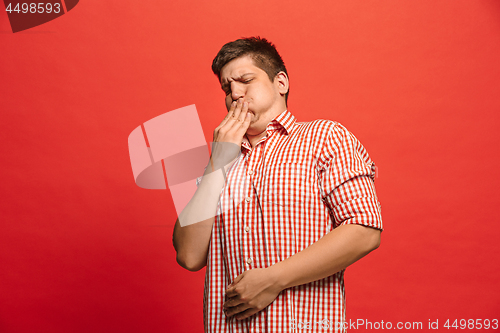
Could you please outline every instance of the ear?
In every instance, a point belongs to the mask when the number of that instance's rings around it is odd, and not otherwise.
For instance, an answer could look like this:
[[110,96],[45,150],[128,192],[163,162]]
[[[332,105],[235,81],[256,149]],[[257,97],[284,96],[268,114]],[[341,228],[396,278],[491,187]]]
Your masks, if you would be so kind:
[[277,86],[278,90],[283,97],[288,91],[289,89],[289,80],[287,74],[284,72],[282,71],[277,74],[276,75],[274,79],[274,84]]

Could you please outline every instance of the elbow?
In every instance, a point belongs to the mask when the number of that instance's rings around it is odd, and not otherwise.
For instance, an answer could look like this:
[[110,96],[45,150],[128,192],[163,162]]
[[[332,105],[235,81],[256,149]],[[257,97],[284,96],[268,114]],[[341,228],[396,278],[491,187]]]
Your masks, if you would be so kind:
[[362,255],[366,255],[379,247],[381,242],[381,230],[366,226],[360,226],[356,225],[357,236],[358,242],[358,248]]
[[177,262],[180,266],[189,271],[194,272],[201,270],[202,268],[206,266],[206,261],[204,261],[198,260],[198,261],[190,259],[184,258],[178,254],[177,253],[176,260]]
[[370,252],[377,249],[380,245],[381,241],[381,231],[377,229],[370,228],[369,233],[367,237],[367,242],[368,252]]

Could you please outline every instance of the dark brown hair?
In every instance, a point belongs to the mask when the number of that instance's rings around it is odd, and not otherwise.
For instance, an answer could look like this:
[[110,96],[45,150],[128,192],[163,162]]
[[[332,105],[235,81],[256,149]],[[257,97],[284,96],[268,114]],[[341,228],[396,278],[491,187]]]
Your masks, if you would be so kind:
[[[239,39],[225,44],[220,50],[214,59],[212,65],[212,70],[219,80],[220,82],[220,74],[222,69],[226,64],[235,59],[244,56],[250,56],[252,59],[255,65],[265,71],[272,83],[278,73],[282,71],[288,75],[284,62],[273,44],[264,38],[261,38],[257,36]],[[286,102],[288,98],[288,91],[285,96]]]

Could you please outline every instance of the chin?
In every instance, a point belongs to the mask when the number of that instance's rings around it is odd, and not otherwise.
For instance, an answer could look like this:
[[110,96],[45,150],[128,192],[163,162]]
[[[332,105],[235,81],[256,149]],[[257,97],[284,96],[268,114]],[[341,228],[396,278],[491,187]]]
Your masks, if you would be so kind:
[[254,126],[250,125],[247,130],[246,133],[247,134],[251,135],[255,135],[258,134],[258,131]]
[[251,124],[247,130],[247,132],[246,133],[253,136],[262,134],[265,130],[266,132],[266,126],[260,126],[257,124]]

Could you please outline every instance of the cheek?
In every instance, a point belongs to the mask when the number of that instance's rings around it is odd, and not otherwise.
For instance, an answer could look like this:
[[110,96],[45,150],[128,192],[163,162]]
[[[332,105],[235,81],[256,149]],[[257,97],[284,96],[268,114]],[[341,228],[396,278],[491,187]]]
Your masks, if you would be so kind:
[[259,100],[263,103],[265,104],[269,102],[269,101],[272,97],[272,90],[267,87],[258,87],[261,88],[253,92],[253,95],[259,96]]

